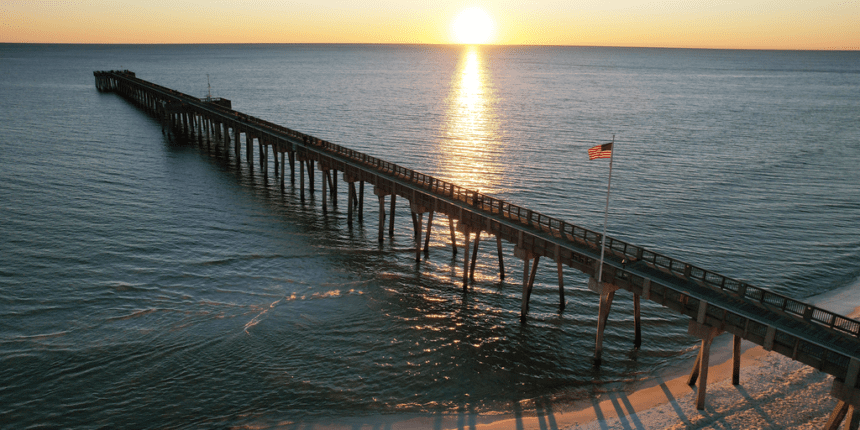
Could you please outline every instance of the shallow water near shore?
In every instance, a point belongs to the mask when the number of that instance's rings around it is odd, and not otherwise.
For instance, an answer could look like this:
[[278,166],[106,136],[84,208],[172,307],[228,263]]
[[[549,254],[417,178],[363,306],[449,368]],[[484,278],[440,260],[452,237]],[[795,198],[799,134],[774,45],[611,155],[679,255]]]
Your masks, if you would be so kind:
[[854,285],[860,277],[860,191],[859,54],[842,52],[771,52],[582,48],[319,45],[91,46],[59,45],[0,45],[0,97],[9,108],[0,111],[0,253],[0,403],[5,421],[20,429],[30,426],[180,428],[334,421],[350,423],[406,417],[471,417],[480,413],[534,413],[536,408],[557,408],[607,391],[624,390],[694,357],[696,341],[686,335],[686,321],[652,303],[643,303],[643,346],[632,351],[632,298],[618,294],[607,330],[603,368],[591,368],[598,302],[580,272],[565,269],[567,309],[559,313],[555,266],[540,265],[527,324],[519,324],[521,264],[505,244],[506,280],[499,281],[494,241],[482,242],[474,286],[466,295],[460,288],[462,256],[452,257],[445,218],[437,219],[428,257],[415,263],[406,202],[398,202],[394,236],[377,245],[375,201],[366,190],[365,223],[347,227],[343,188],[338,206],[323,215],[318,194],[301,203],[297,188],[279,189],[274,180],[224,152],[166,135],[159,123],[118,96],[94,90],[93,70],[130,69],[143,79],[197,96],[206,95],[208,73],[213,95],[228,98],[235,109],[596,230],[602,227],[608,160],[587,161],[586,148],[617,136],[608,234],[799,299]]

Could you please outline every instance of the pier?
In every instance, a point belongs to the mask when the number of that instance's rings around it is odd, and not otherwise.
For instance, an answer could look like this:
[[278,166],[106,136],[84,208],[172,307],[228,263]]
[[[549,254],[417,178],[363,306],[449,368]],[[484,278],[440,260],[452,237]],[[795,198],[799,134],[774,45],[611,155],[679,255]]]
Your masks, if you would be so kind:
[[[825,428],[836,429],[845,420],[847,428],[856,429],[860,414],[860,322],[644,248],[637,246],[526,208],[447,182],[372,156],[233,110],[229,99],[198,98],[139,79],[130,71],[94,71],[96,89],[117,93],[156,118],[171,132],[200,138],[232,150],[239,161],[245,148],[244,162],[274,176],[281,189],[285,189],[288,173],[291,186],[297,186],[302,200],[306,193],[322,192],[321,209],[327,212],[329,202],[336,202],[339,178],[345,183],[348,225],[364,221],[365,184],[370,186],[378,202],[378,240],[382,243],[387,226],[389,236],[394,233],[394,216],[398,198],[410,207],[416,261],[427,253],[433,220],[443,216],[447,221],[452,253],[456,256],[462,247],[462,289],[467,292],[475,270],[478,247],[491,238],[495,240],[500,278],[506,277],[502,241],[514,244],[513,258],[523,267],[520,319],[527,322],[530,297],[540,259],[551,260],[557,272],[560,309],[565,308],[563,266],[578,270],[590,277],[588,286],[600,303],[593,361],[598,367],[603,359],[603,333],[616,292],[633,294],[634,316],[631,339],[633,349],[641,346],[640,299],[656,302],[668,310],[689,317],[688,333],[701,339],[701,347],[688,381],[697,387],[697,408],[705,409],[710,343],[721,333],[733,334],[733,384],[739,381],[741,339],[747,340],[834,376],[831,393],[839,402]],[[602,248],[607,254],[599,277],[598,268]],[[258,145],[259,160],[253,160],[253,145]],[[316,170],[320,171],[321,183],[315,184]],[[465,238],[459,244],[457,231]]]

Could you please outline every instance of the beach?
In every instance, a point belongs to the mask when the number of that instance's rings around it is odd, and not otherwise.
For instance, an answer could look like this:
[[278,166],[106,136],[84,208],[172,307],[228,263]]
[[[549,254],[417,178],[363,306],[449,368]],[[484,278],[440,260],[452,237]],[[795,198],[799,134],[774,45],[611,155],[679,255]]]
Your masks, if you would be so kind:
[[[484,424],[436,428],[471,428],[488,430],[517,429],[555,429],[578,430],[631,429],[818,429],[823,427],[838,401],[829,395],[833,377],[775,352],[769,352],[744,340],[739,385],[732,386],[731,335],[723,334],[715,340],[709,372],[705,409],[700,411],[695,408],[696,386],[687,385],[687,375],[676,372],[670,378],[660,378],[646,382],[644,386],[629,394],[615,393],[573,406],[571,411],[515,417]],[[818,306],[857,319],[860,315],[857,299],[860,285],[850,286],[807,299]]]
[[[833,380],[831,376],[777,353],[764,351],[762,347],[757,346],[742,353],[740,383],[736,386],[731,385],[732,365],[730,358],[710,368],[705,410],[700,411],[695,408],[696,388],[686,385],[687,376],[681,376],[653,387],[641,389],[629,395],[611,395],[592,408],[556,417],[557,428],[590,430],[619,428],[628,429],[813,429],[822,428],[838,401],[829,395]],[[831,292],[814,298],[814,304],[856,319],[860,316],[860,307],[851,308],[856,304],[857,290],[856,286]],[[539,423],[537,427],[527,426],[522,428],[548,428]]]
[[[732,386],[731,335],[724,334],[715,339],[711,354],[705,410],[699,411],[695,406],[697,387],[687,385],[687,368],[678,367],[671,373],[648,381],[631,393],[611,393],[564,407],[557,405],[522,405],[522,414],[485,415],[465,414],[405,419],[378,417],[356,425],[314,423],[314,429],[378,428],[403,429],[432,429],[520,430],[695,429],[821,429],[838,402],[830,394],[832,376],[746,341],[743,342],[739,385]],[[860,283],[807,299],[818,306],[857,319],[860,315],[857,299]]]

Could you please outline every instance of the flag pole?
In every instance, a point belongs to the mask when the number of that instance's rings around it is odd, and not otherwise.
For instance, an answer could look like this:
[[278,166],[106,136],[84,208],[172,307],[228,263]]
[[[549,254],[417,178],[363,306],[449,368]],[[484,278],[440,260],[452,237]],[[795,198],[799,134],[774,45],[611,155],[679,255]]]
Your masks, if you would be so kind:
[[614,146],[615,135],[613,134],[610,156],[609,177],[607,190],[605,210],[603,234],[601,238],[601,254],[598,275],[598,286],[602,281],[602,271],[606,245],[606,236],[608,217],[609,200],[611,187],[612,167],[613,158],[615,149]]

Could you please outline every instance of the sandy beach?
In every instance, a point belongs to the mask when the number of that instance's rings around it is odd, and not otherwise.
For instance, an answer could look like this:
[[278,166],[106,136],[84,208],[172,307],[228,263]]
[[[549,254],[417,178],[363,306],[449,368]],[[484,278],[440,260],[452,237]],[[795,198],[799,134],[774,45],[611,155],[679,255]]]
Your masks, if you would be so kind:
[[[575,406],[572,412],[548,413],[512,418],[484,424],[444,426],[435,428],[471,428],[489,430],[516,429],[557,429],[572,430],[643,429],[821,429],[838,402],[830,394],[832,380],[831,376],[783,356],[744,341],[745,350],[742,355],[740,383],[737,387],[731,384],[732,368],[729,335],[721,335],[716,341],[712,353],[705,409],[700,411],[695,408],[696,388],[686,384],[687,374],[664,380],[659,378],[630,394],[610,394],[603,398],[592,399],[591,404]],[[808,299],[820,307],[854,318],[860,318],[860,307],[857,302],[859,283],[851,286]]]
[[696,388],[686,385],[686,375],[667,380],[658,380],[630,394],[613,393],[589,402],[571,406],[571,411],[554,411],[550,408],[525,410],[517,416],[503,418],[488,416],[442,416],[401,420],[382,419],[377,422],[351,426],[315,424],[313,429],[364,429],[385,428],[394,430],[403,429],[550,430],[599,430],[616,429],[639,430],[664,429],[820,429],[837,403],[829,394],[832,377],[781,355],[764,351],[761,347],[755,346],[743,353],[740,386],[731,385],[731,357],[721,363],[710,366],[706,406],[702,412],[695,408]]
[[[569,430],[626,429],[821,429],[838,402],[829,395],[832,381],[831,376],[776,353],[764,351],[759,345],[743,353],[740,383],[737,387],[731,384],[731,359],[710,368],[705,411],[695,409],[696,390],[686,384],[686,376],[681,376],[649,388],[641,389],[629,395],[613,395],[591,408],[555,417],[556,428]],[[817,305],[854,318],[860,317],[860,307],[850,308],[856,305],[856,286],[817,297],[813,300]],[[520,428],[548,428],[545,423],[536,422]]]
[[[315,424],[313,429],[372,429],[376,428],[399,429],[551,430],[668,429],[821,429],[838,402],[830,394],[832,376],[745,341],[742,347],[740,385],[732,386],[731,335],[724,334],[715,339],[711,353],[705,409],[700,411],[695,408],[696,387],[687,385],[687,369],[678,369],[669,376],[644,382],[642,387],[631,393],[612,393],[567,407],[562,412],[550,406],[523,408],[523,412],[514,416],[461,415],[457,416],[445,415],[400,420],[380,417],[378,421],[350,426]],[[854,318],[860,318],[859,283],[849,287],[807,299],[818,306]]]

